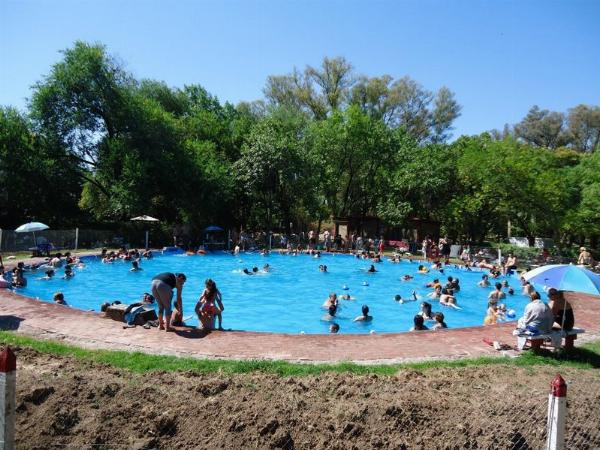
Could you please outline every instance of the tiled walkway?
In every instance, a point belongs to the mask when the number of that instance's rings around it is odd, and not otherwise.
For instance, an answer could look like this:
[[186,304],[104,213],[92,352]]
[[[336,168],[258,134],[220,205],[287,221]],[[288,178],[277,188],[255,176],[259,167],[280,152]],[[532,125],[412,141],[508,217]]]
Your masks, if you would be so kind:
[[[148,330],[138,327],[124,330],[121,323],[102,317],[100,313],[88,312],[26,298],[3,289],[0,293],[0,328],[16,330],[25,334],[63,340],[90,348],[120,349],[132,351],[137,350],[152,353],[199,357],[253,359],[259,358],[298,361],[326,361],[391,362],[499,355],[495,350],[482,342],[483,337],[513,344],[515,339],[511,334],[514,324],[504,324],[487,327],[477,327],[430,332],[387,334],[383,335],[293,335],[247,332],[213,332],[205,336],[195,330],[180,328],[174,333],[161,332],[154,328]],[[600,336],[600,297],[572,294],[568,297],[574,307],[578,326],[589,331],[577,343]]]

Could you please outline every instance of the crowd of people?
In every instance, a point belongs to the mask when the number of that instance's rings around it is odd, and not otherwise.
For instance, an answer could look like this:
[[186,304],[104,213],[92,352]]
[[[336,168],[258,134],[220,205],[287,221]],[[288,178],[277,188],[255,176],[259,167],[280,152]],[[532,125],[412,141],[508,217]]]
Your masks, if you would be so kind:
[[[464,246],[459,255],[459,263],[450,261],[451,247],[449,239],[443,238],[436,242],[426,238],[422,244],[423,261],[416,267],[416,272],[402,275],[401,280],[408,282],[418,276],[435,273],[435,278],[423,285],[428,291],[424,296],[427,300],[420,303],[419,311],[415,314],[410,331],[437,330],[448,328],[444,312],[432,310],[432,303],[436,302],[440,307],[455,310],[461,310],[459,299],[461,288],[460,280],[454,276],[445,276],[444,270],[450,267],[472,271],[477,268],[483,272],[477,286],[489,289],[483,324],[488,325],[517,318],[515,311],[507,307],[506,300],[515,294],[515,289],[509,285],[509,276],[516,272],[519,265],[516,257],[511,253],[498,264],[488,262],[481,254],[472,255],[469,246]],[[528,281],[520,277],[520,291],[531,299],[518,323],[518,329],[544,333],[554,327],[572,329],[574,322],[573,310],[561,292],[554,289],[547,290],[549,303],[543,303],[540,295]],[[183,273],[164,272],[153,277],[149,293],[144,294],[143,302],[156,305],[158,309],[158,328],[169,332],[174,330],[173,326],[184,325],[182,291],[187,278]],[[59,254],[46,259],[44,263],[27,265],[22,262],[6,273],[0,260],[0,287],[23,287],[27,285],[26,271],[44,270],[44,276],[38,280],[48,281],[58,276],[58,271],[63,270],[62,278],[69,279],[75,276],[74,267],[83,267],[84,263],[69,253]],[[205,330],[222,329],[223,299],[214,279],[207,279],[194,309],[201,328]],[[371,274],[378,272],[375,264],[383,262],[384,240],[363,240],[359,235],[351,239],[354,257],[372,262],[364,271]],[[101,261],[106,265],[119,261],[131,263],[130,272],[143,271],[141,260],[153,258],[151,250],[129,250],[122,248],[117,251],[102,250]],[[326,312],[321,319],[330,323],[329,330],[333,333],[339,332],[338,313],[341,301],[356,300],[347,293],[339,296],[333,292],[322,305]],[[280,252],[294,256],[305,254],[320,259],[321,253],[315,233],[309,232],[307,248],[300,246],[292,247],[288,241],[287,249]],[[372,323],[373,319],[368,305],[364,304],[354,322]],[[413,261],[414,255],[401,251],[396,252],[387,259],[391,263],[397,263],[403,260]],[[417,302],[422,297],[414,290],[411,296],[403,298],[398,294],[393,297],[397,303]],[[257,267],[243,269],[243,273],[250,276],[271,271],[270,264],[265,264],[261,270]],[[334,248],[337,237],[325,232],[324,237],[324,251]],[[592,261],[591,254],[582,246],[578,262],[589,265]],[[58,291],[53,298],[56,304],[67,305],[64,295]],[[244,247],[241,240],[231,253],[237,256]],[[318,271],[328,272],[326,264],[319,264]]]

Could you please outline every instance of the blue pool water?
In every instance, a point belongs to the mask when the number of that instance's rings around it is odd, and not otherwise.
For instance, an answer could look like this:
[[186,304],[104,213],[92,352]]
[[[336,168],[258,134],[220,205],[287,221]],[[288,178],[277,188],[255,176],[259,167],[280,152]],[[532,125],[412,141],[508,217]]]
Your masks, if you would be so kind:
[[[143,272],[129,272],[130,263],[103,264],[97,258],[87,259],[85,268],[75,268],[76,275],[70,280],[61,279],[64,269],[59,269],[55,278],[48,281],[38,280],[44,275],[42,270],[27,273],[28,285],[18,291],[24,295],[50,302],[55,292],[63,292],[69,305],[78,309],[98,311],[102,302],[118,300],[126,304],[139,300],[144,292],[150,291],[150,281],[153,276],[165,271],[186,273],[188,279],[183,291],[184,316],[192,315],[206,278],[214,279],[222,293],[225,310],[223,314],[223,327],[229,329],[268,332],[299,333],[327,333],[329,323],[320,320],[326,311],[321,307],[330,292],[348,293],[357,300],[340,302],[342,306],[337,315],[341,333],[384,333],[408,331],[423,299],[433,304],[433,311],[443,311],[449,328],[453,328],[482,325],[487,306],[487,297],[492,288],[477,287],[483,272],[446,267],[443,275],[436,271],[425,274],[417,274],[418,263],[405,261],[395,264],[388,261],[375,265],[378,272],[373,274],[366,272],[371,263],[348,255],[324,255],[318,259],[308,255],[273,255],[243,254],[234,257],[224,252],[202,256],[169,255],[142,261]],[[432,290],[423,286],[438,277],[444,286],[447,276],[459,277],[461,287],[456,297],[461,310],[453,310],[425,297]],[[521,292],[517,277],[508,277],[509,284],[515,289],[515,296],[507,296],[505,303],[520,316],[528,300]],[[374,319],[371,323],[352,322],[359,315],[363,304],[367,304]],[[269,263],[272,271],[251,276],[241,273],[244,268],[261,267]],[[413,290],[421,297],[420,301],[401,304],[393,300],[395,293],[409,299]],[[399,279],[405,274],[414,275],[414,279],[405,283]],[[318,271],[319,264],[328,265],[328,274]],[[195,316],[188,324],[198,324]],[[344,285],[349,287],[348,291],[341,290]]]

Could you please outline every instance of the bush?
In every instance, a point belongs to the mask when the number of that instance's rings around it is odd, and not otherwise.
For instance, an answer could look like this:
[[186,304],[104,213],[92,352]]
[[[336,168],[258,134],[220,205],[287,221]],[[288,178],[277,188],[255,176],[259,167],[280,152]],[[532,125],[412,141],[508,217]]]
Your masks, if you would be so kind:
[[535,259],[541,253],[541,249],[534,247],[519,247],[511,244],[505,243],[491,243],[492,247],[501,250],[503,256],[506,256],[508,253],[512,253],[517,259],[522,261],[527,260]]

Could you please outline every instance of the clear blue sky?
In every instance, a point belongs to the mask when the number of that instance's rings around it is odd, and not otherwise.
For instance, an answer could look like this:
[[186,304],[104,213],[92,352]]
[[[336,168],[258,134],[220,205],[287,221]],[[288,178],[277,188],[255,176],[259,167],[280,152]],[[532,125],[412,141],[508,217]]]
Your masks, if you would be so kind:
[[161,80],[172,86],[199,83],[222,100],[234,102],[262,98],[262,89],[267,75],[288,73],[294,66],[317,65],[324,56],[345,56],[355,67],[357,72],[372,75],[410,76],[432,91],[445,84],[455,93],[463,109],[454,134],[474,134],[520,120],[533,104],[560,112],[580,103],[600,105],[600,0],[484,1],[375,1],[332,0],[328,1],[263,1],[121,0],[0,0],[0,105],[12,105],[24,110],[31,85],[42,78],[60,58],[59,50],[69,47],[76,39],[102,43],[125,63],[125,67],[137,77]]

